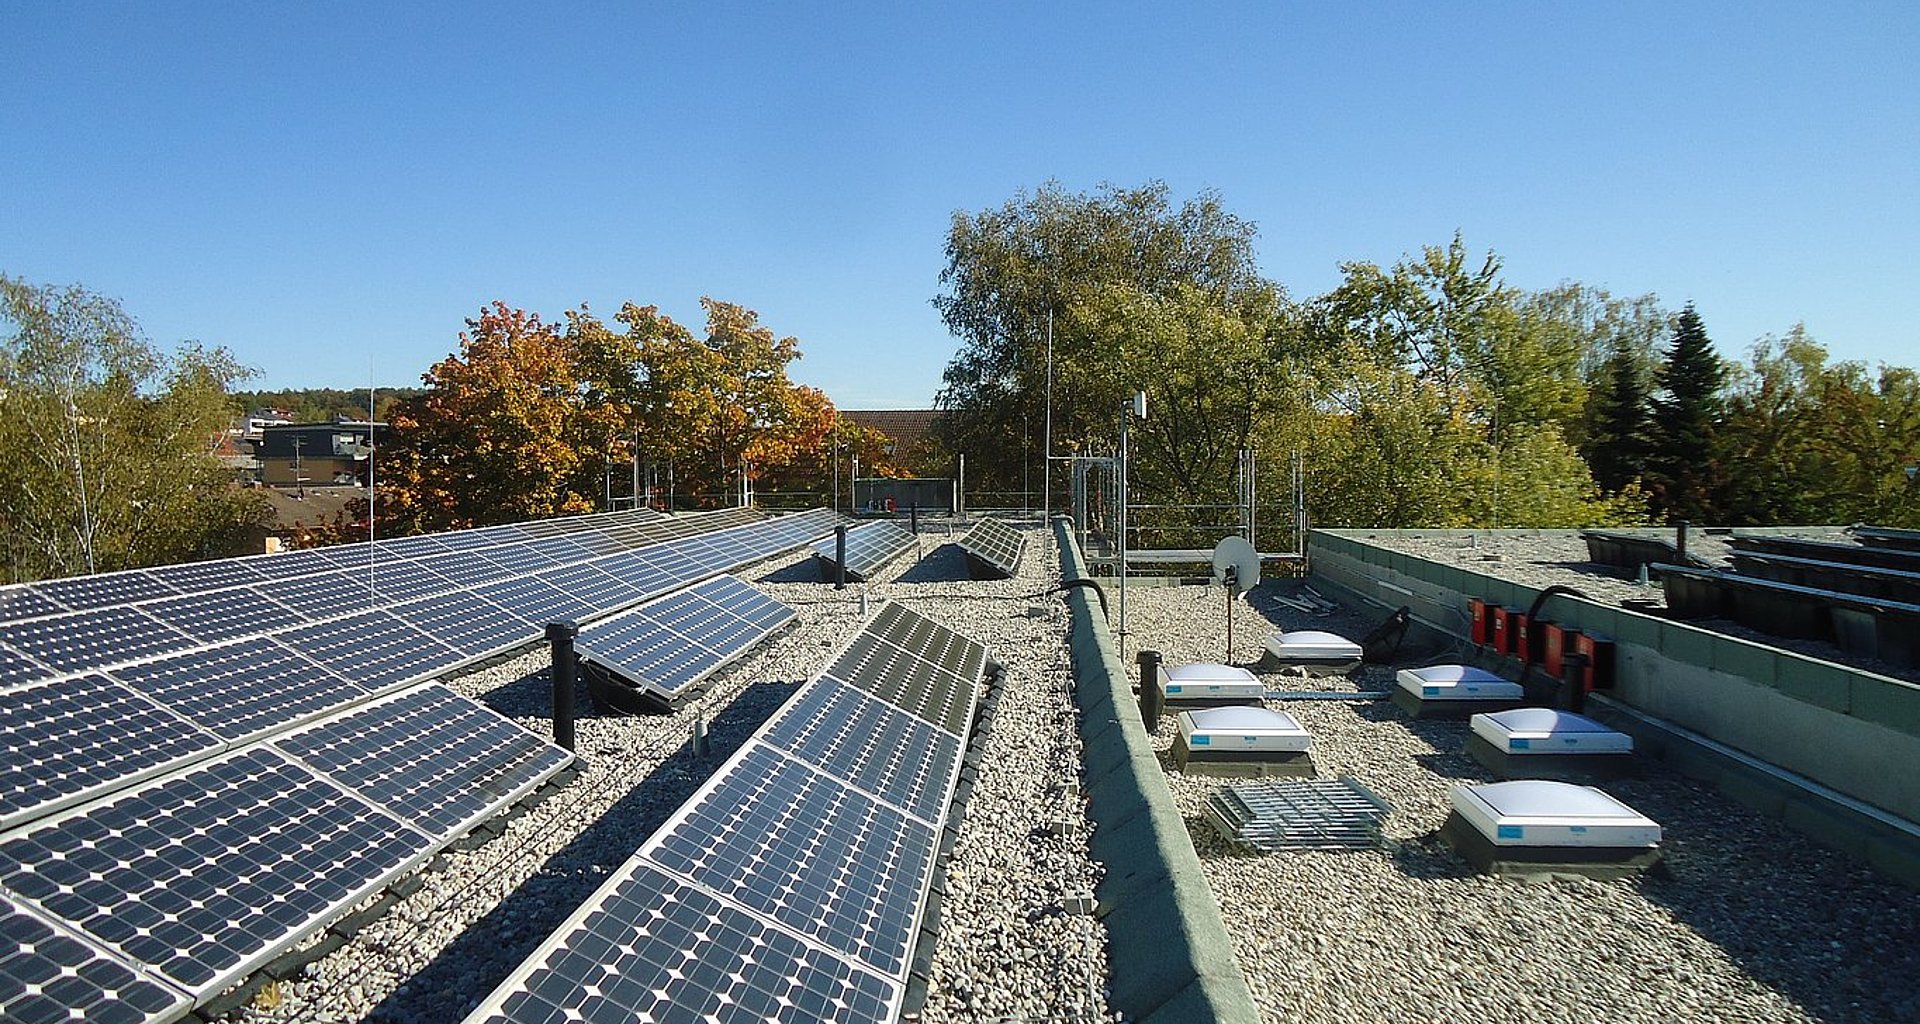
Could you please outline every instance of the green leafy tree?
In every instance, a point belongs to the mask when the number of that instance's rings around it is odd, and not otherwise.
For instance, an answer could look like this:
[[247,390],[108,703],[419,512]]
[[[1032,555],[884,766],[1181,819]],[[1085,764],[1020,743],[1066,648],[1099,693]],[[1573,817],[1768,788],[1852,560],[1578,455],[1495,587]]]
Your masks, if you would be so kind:
[[[968,487],[986,491],[1036,485],[1048,411],[1049,331],[1054,375],[1051,410],[1054,454],[1107,454],[1116,449],[1122,404],[1137,390],[1148,393],[1149,418],[1131,425],[1134,461],[1130,476],[1136,501],[1191,504],[1234,501],[1237,449],[1258,446],[1284,409],[1309,404],[1288,346],[1300,336],[1278,329],[1289,308],[1283,291],[1254,267],[1252,225],[1227,211],[1211,191],[1176,205],[1165,183],[1077,194],[1051,182],[996,209],[954,214],[936,307],[962,345],[947,367],[936,403],[945,411],[937,433],[941,448],[968,456]],[[1143,516],[1136,521],[1173,531],[1186,523]],[[1057,474],[1056,507],[1066,507],[1065,474]],[[1176,534],[1162,533],[1155,542],[1175,542]]]
[[242,537],[265,521],[267,510],[259,497],[237,486],[210,451],[227,422],[227,389],[246,374],[224,350],[187,345],[168,356],[147,343],[117,302],[79,288],[40,287],[0,275],[0,438],[11,455],[0,463],[0,523],[9,578],[15,581],[145,566],[235,553]]
[[1714,351],[1703,322],[1691,302],[1675,319],[1671,345],[1657,375],[1657,392],[1653,400],[1651,441],[1646,473],[1655,508],[1669,517],[1704,523],[1715,519],[1720,511],[1715,500],[1725,476],[1716,444],[1725,407],[1722,391],[1727,371],[1724,363]]

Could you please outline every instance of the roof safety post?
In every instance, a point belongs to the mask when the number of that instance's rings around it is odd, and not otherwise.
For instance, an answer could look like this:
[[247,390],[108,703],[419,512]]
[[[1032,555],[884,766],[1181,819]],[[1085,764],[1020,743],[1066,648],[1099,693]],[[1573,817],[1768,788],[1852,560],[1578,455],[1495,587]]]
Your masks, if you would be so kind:
[[575,751],[575,697],[577,666],[574,648],[574,640],[578,633],[578,626],[570,620],[548,623],[544,630],[552,652],[553,714],[554,743],[570,752]]

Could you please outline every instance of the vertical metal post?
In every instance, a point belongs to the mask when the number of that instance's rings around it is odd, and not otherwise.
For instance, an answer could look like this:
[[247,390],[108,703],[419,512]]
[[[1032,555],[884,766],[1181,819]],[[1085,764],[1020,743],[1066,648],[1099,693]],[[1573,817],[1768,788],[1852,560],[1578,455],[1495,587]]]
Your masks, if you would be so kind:
[[578,626],[570,620],[548,623],[545,632],[552,654],[553,718],[554,743],[569,751],[575,750],[575,697],[577,670],[574,642],[578,632]]
[[1053,313],[1049,308],[1047,324],[1047,350],[1044,440],[1042,521],[1046,521],[1052,512],[1051,502],[1052,430],[1052,411],[1051,402],[1054,372],[1053,363]]
[[1159,682],[1159,678],[1162,656],[1157,650],[1140,650],[1137,655],[1140,679],[1139,686],[1139,705],[1144,725],[1150,731],[1157,729],[1163,706],[1163,696]]
[[958,478],[956,488],[956,516],[965,517],[965,497],[964,493],[965,481],[965,455],[961,453],[958,457]]
[[918,520],[918,511],[917,500],[909,506],[911,532],[917,537],[919,533]]
[[1690,522],[1683,519],[1676,523],[1675,544],[1678,562],[1683,565],[1687,562],[1688,538]]
[[1123,656],[1127,634],[1127,549],[1128,441],[1131,411],[1123,408],[1117,480],[1118,499],[1116,503],[1117,511],[1117,530],[1118,618],[1117,638]]
[[847,527],[843,524],[835,526],[835,589],[844,591],[846,584],[846,565]]

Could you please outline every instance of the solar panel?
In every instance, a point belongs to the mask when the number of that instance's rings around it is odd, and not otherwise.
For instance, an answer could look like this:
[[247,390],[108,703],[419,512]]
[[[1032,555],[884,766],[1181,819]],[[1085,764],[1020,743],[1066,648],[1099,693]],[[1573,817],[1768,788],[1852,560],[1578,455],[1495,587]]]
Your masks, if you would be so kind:
[[817,771],[758,745],[749,745],[733,770],[721,775],[652,838],[642,852],[660,866],[893,977],[903,974],[912,948],[920,898],[933,865],[937,842],[936,830]]
[[316,549],[287,551],[236,560],[268,579],[279,579],[322,572],[334,568],[332,562],[320,554]]
[[0,644],[0,689],[35,679],[49,676],[54,674],[51,670],[33,661],[26,655]]
[[220,741],[157,703],[99,675],[91,674],[38,681],[0,692],[0,746],[7,754],[0,762],[0,827],[6,827],[218,751]]
[[60,613],[69,609],[23,585],[0,588],[0,622],[5,622]]
[[665,592],[693,577],[660,567],[642,553],[635,551],[599,557],[591,563],[594,568],[619,580],[638,595],[648,596]]
[[135,1024],[184,1012],[190,1003],[185,995],[140,974],[122,962],[24,906],[0,901],[0,1019],[12,1024],[68,1024],[78,1020],[94,1024]]
[[150,575],[182,593],[196,593],[255,583],[266,578],[245,559],[220,559],[157,567],[147,570]]
[[[576,640],[576,649],[584,659],[671,700],[794,617],[795,612],[734,577],[723,576],[584,627]],[[753,613],[754,619],[744,618],[741,612]]]
[[318,574],[275,580],[261,584],[256,588],[261,594],[311,619],[320,619],[358,609],[364,609],[380,603],[370,588],[367,575],[338,570]]
[[470,1024],[560,1024],[627,1024],[634,1021],[842,1022],[846,1024],[883,1024],[902,995],[899,986],[636,858],[623,868],[469,1018]]
[[602,610],[621,608],[643,598],[646,593],[589,564],[579,564],[551,569],[535,574],[535,578]]
[[83,609],[125,604],[145,599],[173,595],[178,591],[143,571],[120,572],[46,580],[32,584],[34,591],[71,609]]
[[539,627],[551,622],[566,621],[578,622],[605,611],[600,607],[572,596],[534,577],[516,577],[481,585],[473,589],[474,594],[502,607]]
[[113,677],[229,742],[237,742],[315,714],[366,698],[367,691],[328,669],[265,637],[252,637],[224,646],[189,651],[146,663],[113,669]]
[[528,573],[560,564],[560,560],[543,553],[527,542],[483,549],[478,553],[504,570],[503,574],[518,575]]
[[268,600],[251,588],[192,593],[142,604],[139,609],[203,643],[215,643],[246,635],[267,632],[308,621],[305,617],[287,607]]
[[878,698],[899,707],[955,735],[967,735],[971,725],[976,680],[961,677],[865,632],[856,637],[843,654],[823,674],[850,684]]
[[969,681],[977,680],[985,673],[986,651],[981,644],[899,604],[890,602],[876,613],[870,631],[890,643]]
[[272,751],[256,747],[0,837],[0,887],[201,998],[232,985],[284,946],[336,917],[415,864],[430,847],[427,838]]
[[986,569],[989,574],[1004,578],[1015,575],[1024,550],[1024,535],[1013,527],[998,520],[983,518],[968,531],[958,543],[969,558],[970,564]]
[[278,637],[283,643],[370,691],[379,692],[459,663],[464,656],[384,611],[370,611],[285,631]]
[[[872,579],[885,565],[917,546],[917,537],[892,522],[878,521],[855,527],[847,532],[845,572],[850,579],[863,582]],[[831,567],[836,558],[837,538],[827,538],[813,545],[815,555]]]
[[193,638],[129,606],[99,608],[22,622],[0,624],[0,641],[59,672],[76,672],[194,646]]
[[566,765],[572,756],[478,704],[437,684],[429,684],[277,739],[274,744],[309,767],[429,834],[449,839],[463,834],[479,821],[516,802]]
[[928,822],[939,822],[944,816],[960,763],[961,743],[955,737],[910,714],[830,678],[822,677],[807,685],[774,717],[762,740]]
[[505,650],[526,642],[540,631],[533,624],[490,602],[468,593],[451,593],[396,606],[390,610],[392,614],[465,656],[478,656]]

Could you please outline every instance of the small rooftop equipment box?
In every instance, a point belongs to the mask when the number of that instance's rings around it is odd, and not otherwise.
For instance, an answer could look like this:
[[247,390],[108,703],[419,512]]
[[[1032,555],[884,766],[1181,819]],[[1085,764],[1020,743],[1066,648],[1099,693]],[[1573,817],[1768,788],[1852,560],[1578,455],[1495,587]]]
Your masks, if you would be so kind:
[[1234,705],[1261,705],[1265,698],[1265,685],[1247,669],[1216,663],[1200,662],[1185,664],[1162,670],[1164,699],[1168,705],[1207,706]]
[[1463,718],[1478,712],[1505,710],[1516,706],[1524,700],[1524,690],[1520,686],[1484,669],[1462,664],[1443,664],[1426,667],[1402,669],[1396,675],[1397,684],[1391,695],[1392,700],[1414,718],[1452,717]]
[[1584,781],[1617,777],[1632,771],[1633,738],[1584,715],[1547,708],[1520,708],[1471,716],[1467,752],[1501,779],[1557,779],[1567,781]]
[[1451,793],[1452,811],[1440,835],[1479,870],[1495,873],[1546,874],[1564,873],[1610,878],[1636,874],[1660,858],[1661,826],[1600,789],[1555,781],[1519,780],[1488,784],[1455,786]]
[[1179,733],[1170,753],[1183,771],[1208,771],[1216,774],[1313,776],[1314,767],[1308,753],[1312,737],[1289,713],[1257,707],[1224,706],[1180,712],[1178,719]]

